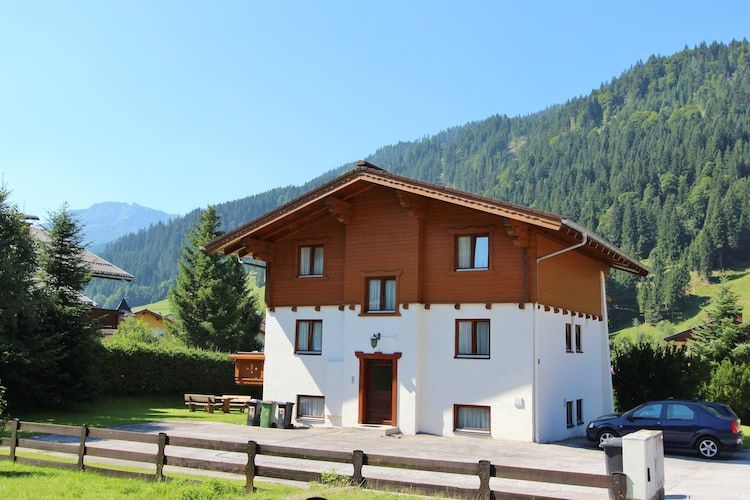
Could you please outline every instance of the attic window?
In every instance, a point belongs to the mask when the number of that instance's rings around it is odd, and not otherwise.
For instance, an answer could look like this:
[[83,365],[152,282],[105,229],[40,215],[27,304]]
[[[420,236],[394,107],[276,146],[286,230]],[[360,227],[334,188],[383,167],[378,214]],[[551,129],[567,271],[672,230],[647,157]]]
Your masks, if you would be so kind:
[[313,276],[323,276],[324,268],[324,247],[321,245],[315,245],[313,246],[303,246],[299,247],[299,263],[298,276],[302,277]]
[[456,270],[484,270],[488,269],[489,255],[489,234],[479,234],[477,235],[462,235],[456,237]]

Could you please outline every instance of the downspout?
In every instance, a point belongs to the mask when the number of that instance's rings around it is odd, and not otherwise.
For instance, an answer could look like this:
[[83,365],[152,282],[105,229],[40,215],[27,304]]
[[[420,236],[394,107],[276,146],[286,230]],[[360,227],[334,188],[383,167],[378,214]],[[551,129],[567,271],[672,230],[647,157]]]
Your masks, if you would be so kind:
[[582,241],[569,247],[563,248],[543,255],[536,258],[536,267],[535,280],[536,284],[535,291],[535,303],[533,304],[532,319],[532,339],[533,361],[532,398],[532,414],[533,436],[534,442],[539,442],[538,427],[538,406],[537,373],[540,360],[537,359],[537,322],[536,317],[539,306],[539,274],[540,262],[576,249],[586,245],[588,241],[588,233],[581,231]]

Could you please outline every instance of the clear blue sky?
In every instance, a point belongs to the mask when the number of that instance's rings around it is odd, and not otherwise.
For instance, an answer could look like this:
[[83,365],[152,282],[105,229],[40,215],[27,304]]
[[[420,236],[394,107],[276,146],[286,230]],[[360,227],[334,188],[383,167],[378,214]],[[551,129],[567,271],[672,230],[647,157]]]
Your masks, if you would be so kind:
[[97,201],[131,201],[175,213],[256,193],[276,186],[302,182],[326,170],[363,157],[383,145],[417,138],[493,114],[523,115],[588,92],[650,54],[669,54],[702,41],[741,39],[750,31],[750,2],[538,2],[418,2],[414,1],[288,2],[87,1],[43,2],[25,0],[0,4],[0,173],[21,209],[41,215],[67,200],[73,208],[84,208]]

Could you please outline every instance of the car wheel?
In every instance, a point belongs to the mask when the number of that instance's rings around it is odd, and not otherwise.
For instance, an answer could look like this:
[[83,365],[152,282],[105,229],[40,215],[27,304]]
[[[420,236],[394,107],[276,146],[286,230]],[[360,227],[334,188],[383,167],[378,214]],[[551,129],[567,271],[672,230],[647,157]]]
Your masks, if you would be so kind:
[[618,437],[616,433],[613,431],[606,429],[601,431],[600,431],[597,437],[597,441],[600,445],[606,440],[611,438]]
[[719,455],[720,451],[718,443],[716,440],[710,437],[702,437],[697,441],[696,448],[700,455],[704,458],[711,459],[715,458]]

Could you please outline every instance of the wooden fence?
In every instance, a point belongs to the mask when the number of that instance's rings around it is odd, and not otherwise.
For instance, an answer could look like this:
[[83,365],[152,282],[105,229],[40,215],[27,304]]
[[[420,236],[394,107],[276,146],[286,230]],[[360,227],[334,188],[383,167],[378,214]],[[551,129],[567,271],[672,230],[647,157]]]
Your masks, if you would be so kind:
[[[11,437],[0,440],[0,445],[10,447],[9,454],[0,458],[27,464],[92,471],[108,475],[156,480],[165,480],[164,465],[245,475],[246,490],[252,493],[256,476],[301,481],[319,481],[322,473],[289,469],[256,464],[256,456],[262,455],[306,460],[350,464],[354,467],[352,476],[344,476],[351,484],[370,489],[406,492],[455,498],[504,499],[550,499],[554,497],[503,492],[490,489],[491,477],[528,481],[607,489],[611,493],[610,498],[625,499],[627,477],[620,473],[606,475],[494,465],[484,459],[477,462],[463,462],[401,457],[365,453],[360,450],[348,452],[294,448],[261,444],[251,440],[245,443],[143,433],[82,426],[71,426],[10,420]],[[363,477],[363,466],[384,467],[479,477],[479,489],[466,488],[398,480],[367,478]],[[247,458],[245,464],[168,455],[165,446],[243,453]],[[83,464],[86,456],[116,459],[156,465],[156,474],[121,471]],[[156,445],[156,454],[107,448],[88,441],[89,437]],[[16,451],[20,448],[57,452],[77,455],[77,463],[35,459],[19,456]],[[78,438],[78,443],[62,443],[18,437],[20,432],[69,436]]]

